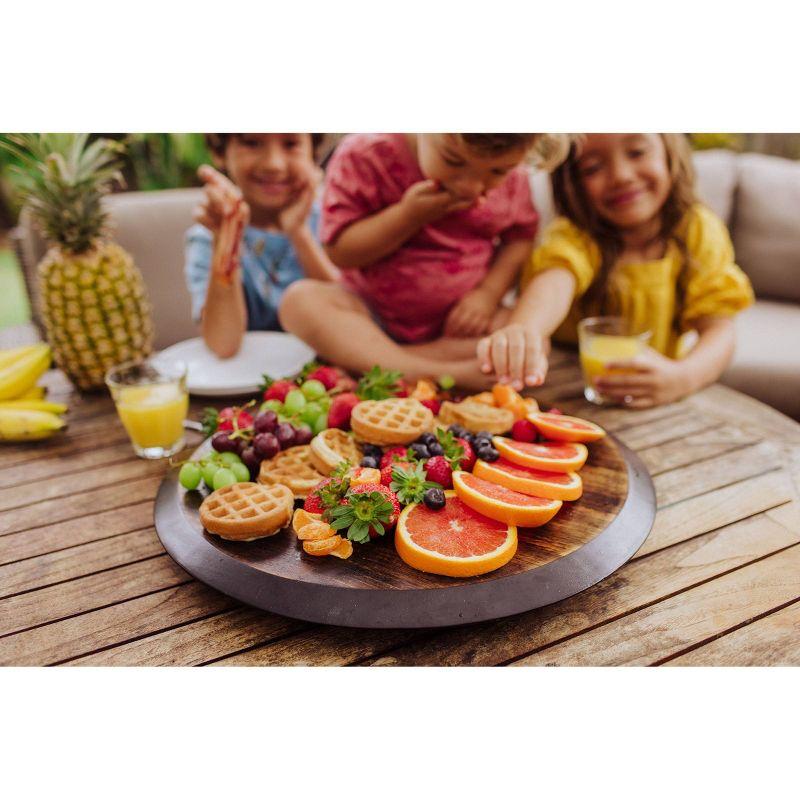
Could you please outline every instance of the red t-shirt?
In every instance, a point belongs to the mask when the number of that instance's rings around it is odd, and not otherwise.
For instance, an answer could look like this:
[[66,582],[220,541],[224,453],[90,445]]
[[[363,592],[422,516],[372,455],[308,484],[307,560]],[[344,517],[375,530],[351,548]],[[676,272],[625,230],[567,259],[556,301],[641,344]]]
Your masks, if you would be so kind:
[[[520,165],[498,186],[488,192],[483,203],[448,215],[424,227],[392,254],[365,268],[342,270],[344,283],[360,295],[380,319],[387,332],[397,340],[409,342],[425,341],[439,336],[448,313],[455,303],[484,279],[499,246],[518,239],[534,239],[538,217],[532,201],[527,169]],[[409,186],[425,179],[404,134],[353,134],[342,140],[328,166],[319,237],[323,243],[333,243],[345,227],[400,201]]]

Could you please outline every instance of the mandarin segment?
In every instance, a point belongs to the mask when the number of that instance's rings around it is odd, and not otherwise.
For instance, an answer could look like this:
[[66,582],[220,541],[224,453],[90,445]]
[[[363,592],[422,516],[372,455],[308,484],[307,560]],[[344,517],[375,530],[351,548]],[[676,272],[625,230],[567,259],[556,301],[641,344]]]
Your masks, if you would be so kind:
[[338,534],[323,539],[315,540],[307,540],[303,542],[303,549],[308,555],[317,556],[325,556],[330,554],[339,547],[343,540]]

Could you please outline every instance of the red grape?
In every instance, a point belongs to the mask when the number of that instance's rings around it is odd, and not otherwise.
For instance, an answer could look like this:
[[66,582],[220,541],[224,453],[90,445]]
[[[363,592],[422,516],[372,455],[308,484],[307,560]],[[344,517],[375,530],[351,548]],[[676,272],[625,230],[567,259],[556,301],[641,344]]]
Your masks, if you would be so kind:
[[236,439],[232,439],[227,432],[218,432],[212,436],[211,442],[213,449],[219,452],[238,452],[238,443]]
[[276,427],[274,434],[280,444],[281,449],[285,449],[294,446],[296,433],[292,425],[288,423],[281,423]]
[[242,461],[249,470],[251,479],[255,480],[259,473],[261,460],[257,454],[254,447],[247,447],[241,454]]
[[296,429],[295,434],[294,444],[299,446],[309,444],[314,435],[310,428],[306,426],[301,426]]
[[278,416],[273,410],[268,409],[256,416],[254,423],[254,430],[256,434],[268,432],[273,433],[278,424]]
[[278,453],[281,448],[281,444],[275,434],[269,433],[262,433],[255,436],[253,440],[253,448],[257,456],[263,459],[268,459],[273,457]]

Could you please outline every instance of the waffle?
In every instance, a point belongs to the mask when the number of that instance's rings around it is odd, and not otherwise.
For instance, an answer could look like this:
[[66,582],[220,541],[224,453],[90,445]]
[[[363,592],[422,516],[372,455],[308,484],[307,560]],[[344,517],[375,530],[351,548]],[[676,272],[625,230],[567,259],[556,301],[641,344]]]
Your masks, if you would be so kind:
[[415,440],[420,434],[431,429],[433,418],[432,412],[417,400],[409,398],[391,398],[386,400],[361,402],[352,409],[351,426],[358,439],[377,445],[394,445],[407,444]]
[[485,431],[497,435],[507,432],[512,426],[515,420],[513,412],[507,409],[494,407],[474,400],[466,400],[460,403],[443,402],[438,416],[446,425],[459,424],[474,433]]
[[340,462],[349,461],[351,466],[358,466],[362,457],[361,453],[352,436],[337,428],[329,428],[321,432],[313,438],[310,444],[312,464],[319,472],[327,476],[331,475]]
[[225,539],[237,541],[249,541],[273,535],[290,521],[293,508],[294,498],[291,490],[286,485],[276,484],[267,486],[248,482],[241,482],[227,486],[215,491],[205,498],[200,508],[200,519],[206,530]]
[[300,445],[280,452],[273,458],[262,462],[258,479],[259,484],[282,484],[290,488],[296,498],[304,499],[307,495],[325,476],[321,474],[315,469],[311,459],[311,449],[309,445]]

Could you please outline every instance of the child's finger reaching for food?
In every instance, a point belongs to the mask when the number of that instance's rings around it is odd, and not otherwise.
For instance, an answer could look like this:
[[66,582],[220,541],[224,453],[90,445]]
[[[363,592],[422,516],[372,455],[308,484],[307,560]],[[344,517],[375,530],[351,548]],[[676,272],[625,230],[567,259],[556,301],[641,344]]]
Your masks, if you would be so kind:
[[548,369],[547,348],[547,339],[534,331],[517,323],[513,323],[495,331],[478,342],[477,354],[481,370],[485,373],[494,372],[499,382],[511,384],[518,391],[527,386],[537,386],[543,383]]
[[611,363],[607,365],[607,373],[598,377],[595,382],[596,388],[602,395],[632,408],[645,408],[674,401],[694,391],[683,362],[671,359],[652,349],[648,350],[631,360]]

